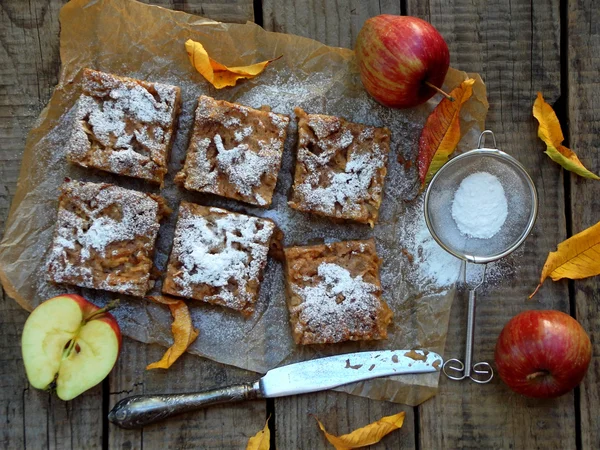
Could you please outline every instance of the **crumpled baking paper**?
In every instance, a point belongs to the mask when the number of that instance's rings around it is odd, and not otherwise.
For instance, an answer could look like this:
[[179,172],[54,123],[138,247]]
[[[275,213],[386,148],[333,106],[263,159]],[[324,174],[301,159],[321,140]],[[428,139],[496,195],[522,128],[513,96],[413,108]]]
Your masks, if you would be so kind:
[[[59,82],[52,97],[28,136],[18,185],[0,248],[0,278],[7,293],[28,311],[46,299],[64,292],[77,292],[100,305],[117,296],[108,293],[65,286],[53,286],[45,279],[44,268],[56,218],[58,190],[65,177],[91,181],[108,181],[133,189],[157,192],[157,188],[135,180],[87,170],[67,164],[64,147],[73,105],[81,91],[78,82],[82,69],[87,67],[126,76],[178,85],[182,88],[183,106],[165,187],[160,193],[176,211],[161,227],[154,264],[164,272],[172,240],[178,202],[183,199],[274,219],[285,234],[285,245],[309,244],[375,236],[379,254],[383,259],[381,274],[384,296],[395,314],[388,341],[300,347],[293,344],[289,328],[281,263],[270,259],[255,314],[249,319],[223,308],[190,301],[194,324],[201,334],[188,351],[217,361],[262,373],[277,365],[327,355],[377,349],[423,348],[442,353],[460,264],[434,244],[425,227],[414,162],[423,122],[441,97],[435,97],[423,106],[408,110],[390,110],[373,101],[362,88],[352,50],[329,47],[310,39],[266,31],[254,24],[228,24],[127,0],[72,0],[61,9],[60,49],[62,65]],[[173,176],[182,166],[191,129],[196,98],[202,94],[255,107],[270,105],[274,112],[291,114],[296,105],[309,112],[338,115],[353,121],[391,128],[392,145],[379,224],[373,229],[360,224],[335,224],[325,219],[293,211],[285,205],[292,180],[296,125],[292,119],[273,205],[267,211],[209,195],[186,192],[173,185]],[[188,38],[201,42],[212,56],[225,64],[237,66],[282,56],[258,77],[217,92],[192,68],[183,45]],[[121,297],[122,306],[114,312],[124,334],[138,341],[171,345],[170,311],[147,300]],[[436,394],[439,373],[379,378],[338,388],[353,394],[415,405]],[[474,148],[488,109],[484,84],[477,75],[473,96],[461,111],[462,149]],[[467,74],[451,69],[444,84],[448,92],[465,78]],[[176,378],[178,367],[174,364],[169,373]]]

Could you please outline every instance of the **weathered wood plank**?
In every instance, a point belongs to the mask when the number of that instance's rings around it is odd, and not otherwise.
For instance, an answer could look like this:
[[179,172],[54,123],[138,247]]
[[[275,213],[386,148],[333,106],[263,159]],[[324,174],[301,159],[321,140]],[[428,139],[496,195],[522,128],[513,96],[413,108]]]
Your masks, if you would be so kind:
[[[568,114],[570,128],[570,140],[569,145],[578,155],[586,167],[596,173],[600,173],[600,86],[597,75],[600,71],[600,18],[597,2],[586,0],[569,2],[568,13]],[[587,279],[575,281],[576,317],[590,335],[593,346],[593,358],[587,375],[580,388],[581,433],[583,449],[595,449],[600,447],[600,419],[597,413],[600,397],[600,276]],[[570,174],[571,198],[571,217],[573,235],[600,221],[600,184],[596,181],[586,179]]]
[[148,3],[168,8],[202,16],[213,19],[218,21],[227,22],[243,23],[247,21],[254,21],[254,13],[253,0],[140,0],[144,3]]
[[[57,81],[59,66],[58,43],[58,13],[62,2],[39,1],[26,2],[10,1],[0,3],[0,118],[0,217],[0,230],[3,230],[11,198],[15,189],[26,135],[43,107],[48,100]],[[102,388],[98,386],[71,402],[65,403],[43,392],[30,388],[26,378],[21,358],[20,343],[21,333],[27,314],[1,291],[0,297],[0,345],[2,352],[0,399],[7,418],[0,423],[0,441],[3,448],[102,448]]]
[[357,34],[367,18],[383,13],[392,14],[401,14],[401,0],[368,1],[360,0],[263,0],[263,26],[267,30],[299,35],[312,38],[332,46],[353,48]]
[[[324,392],[315,394],[289,398],[275,399],[275,423],[277,448],[288,449],[311,449],[329,448],[329,444],[323,436],[311,414],[316,416],[322,421],[329,432],[336,434],[344,434],[387,415],[405,411],[407,415],[403,428],[389,435],[373,448],[415,449],[414,418],[414,408],[387,402],[381,402],[337,392]],[[383,13],[400,14],[400,1],[363,1],[357,0],[347,1],[325,0],[263,0],[263,25],[268,30],[296,34],[315,39],[329,45],[353,48],[358,32],[367,18]]]
[[26,135],[49,98],[56,83],[59,69],[58,38],[58,12],[61,6],[60,2],[49,3],[39,0],[30,2],[8,1],[0,3],[0,73],[0,232],[4,231],[4,225],[11,199],[15,189]]
[[302,449],[311,450],[332,448],[319,428],[314,417],[318,418],[323,424],[328,432],[337,435],[343,435],[383,417],[405,411],[406,417],[402,428],[389,434],[376,445],[368,447],[374,449],[415,449],[414,421],[413,408],[405,405],[401,405],[388,402],[374,401],[369,399],[331,391],[279,399],[275,399],[275,414],[276,444],[278,449]]
[[[473,2],[467,0],[422,2],[409,0],[407,13],[422,17],[435,25],[449,43],[452,65],[463,70],[479,72],[486,82],[490,104],[487,127],[494,131],[500,148],[515,156],[524,164],[536,183],[540,197],[540,210],[537,224],[531,237],[510,260],[515,269],[490,285],[479,297],[474,361],[493,361],[493,352],[498,334],[510,317],[523,310],[534,308],[569,310],[567,283],[548,284],[536,298],[538,302],[526,302],[526,296],[535,286],[546,255],[566,234],[563,181],[560,169],[543,154],[542,145],[537,139],[536,127],[531,111],[537,89],[543,91],[550,102],[556,101],[560,93],[559,1],[531,2],[527,1]],[[529,400],[512,393],[497,377],[490,385],[442,380],[439,395],[420,407],[420,448],[575,448],[575,421],[573,393],[552,401]],[[460,356],[464,350],[465,317],[466,311],[464,302],[457,301],[453,309],[446,353],[448,357]]]

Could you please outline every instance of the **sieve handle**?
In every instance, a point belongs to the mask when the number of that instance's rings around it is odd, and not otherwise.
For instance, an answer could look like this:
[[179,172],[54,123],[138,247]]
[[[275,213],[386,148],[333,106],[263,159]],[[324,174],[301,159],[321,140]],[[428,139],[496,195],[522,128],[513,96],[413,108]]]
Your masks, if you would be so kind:
[[484,130],[480,135],[478,141],[478,148],[482,148],[485,143],[485,139],[486,135],[490,135],[492,139],[493,143],[493,149],[497,149],[497,146],[495,137],[494,133],[490,130]]
[[465,377],[471,377],[472,361],[474,341],[474,331],[476,308],[476,291],[473,289],[469,291],[467,326],[466,341],[465,348],[464,373]]
[[490,364],[486,362],[479,362],[472,365],[474,341],[474,335],[476,311],[476,289],[482,285],[485,279],[486,267],[484,267],[483,277],[480,283],[475,287],[469,290],[467,325],[464,362],[455,358],[447,360],[443,366],[443,371],[448,378],[455,380],[461,380],[468,378],[477,383],[482,384],[490,382],[493,377],[493,370]]

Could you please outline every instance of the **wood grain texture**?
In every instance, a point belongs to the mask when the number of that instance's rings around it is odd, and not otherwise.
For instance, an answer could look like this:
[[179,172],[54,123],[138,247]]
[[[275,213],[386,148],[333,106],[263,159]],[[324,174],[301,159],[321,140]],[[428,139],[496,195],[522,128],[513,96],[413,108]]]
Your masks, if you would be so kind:
[[[581,0],[568,3],[568,114],[570,129],[570,148],[574,150],[587,168],[596,173],[600,172],[600,90],[598,78],[600,71],[600,14],[597,1]],[[600,447],[600,418],[598,414],[598,405],[600,401],[600,276],[574,281],[576,308],[576,317],[591,337],[593,358],[587,374],[580,388],[581,432],[583,449],[596,449]],[[572,231],[574,235],[600,221],[600,183],[570,174]]]
[[10,201],[15,190],[26,135],[43,107],[47,102],[57,81],[59,66],[58,32],[59,28],[58,12],[63,3],[37,0],[29,2],[11,1],[0,2],[0,168],[0,232],[3,232]]
[[277,449],[301,449],[312,450],[332,448],[319,428],[314,416],[318,418],[323,424],[328,432],[337,436],[349,433],[358,428],[362,427],[383,417],[405,411],[406,417],[402,428],[387,435],[378,444],[368,447],[372,449],[415,449],[414,417],[413,408],[405,405],[395,404],[389,402],[375,401],[369,399],[331,391],[279,399],[275,399],[275,417],[276,443]]
[[[58,38],[58,12],[63,2],[33,1],[28,2],[3,1],[0,5],[0,228],[3,232],[11,197],[16,187],[21,157],[27,133],[52,93],[59,71]],[[98,386],[71,402],[65,403],[44,392],[38,391],[30,387],[27,381],[21,357],[20,343],[21,333],[27,314],[0,291],[0,343],[2,357],[0,371],[0,403],[3,407],[3,418],[0,422],[0,445],[4,448],[40,448],[63,449],[102,448],[102,388]]]
[[[387,402],[381,402],[337,392],[324,392],[314,394],[288,398],[275,399],[275,415],[276,443],[278,449],[325,449],[330,447],[311,414],[318,417],[330,433],[341,435],[368,424],[384,416],[403,411],[407,414],[403,428],[390,434],[372,449],[382,448],[409,449],[415,448],[414,417],[414,408]],[[266,30],[296,34],[318,40],[328,45],[353,48],[357,34],[367,18],[383,13],[400,14],[400,1],[324,0],[283,0],[263,0],[263,23]]]
[[[139,430],[124,430],[109,424],[109,448],[152,449],[163,449],[169,446],[173,448],[232,449],[244,448],[249,438],[263,428],[267,417],[265,400],[211,407],[192,413],[185,414]],[[110,375],[110,408],[118,401],[128,395],[194,392],[239,383],[257,380],[257,375],[243,370],[220,364],[186,353],[168,370],[145,370],[146,365],[160,359],[165,349],[156,345],[147,345],[125,338],[124,347],[116,367]]]
[[224,22],[244,23],[247,21],[254,21],[254,15],[253,0],[141,0],[142,2],[156,5],[171,9],[178,10]]
[[[463,70],[479,72],[486,83],[490,105],[487,127],[494,131],[499,147],[521,160],[534,180],[540,197],[538,221],[533,233],[520,250],[492,270],[487,289],[479,293],[476,328],[474,361],[492,361],[496,339],[505,323],[518,312],[534,308],[569,310],[567,283],[548,283],[533,303],[525,300],[535,286],[546,255],[566,234],[563,182],[561,170],[543,154],[542,144],[537,139],[536,127],[531,111],[537,90],[542,90],[551,103],[560,95],[559,2],[547,0],[540,2],[518,1],[427,1],[408,0],[408,14],[420,16],[434,24],[449,44],[452,65]],[[438,396],[420,407],[420,448],[537,448],[558,449],[575,448],[575,416],[573,393],[551,401],[528,400],[513,393],[496,377],[489,386],[443,379]],[[466,314],[465,301],[456,300],[453,310],[446,352],[447,357],[461,356],[464,351],[465,318]],[[494,279],[494,270],[503,275]]]
[[400,14],[401,0],[386,0],[380,1],[364,0],[263,0],[263,26],[267,30],[299,35],[316,39],[328,45],[353,48],[358,32],[367,18],[383,13],[392,14]]

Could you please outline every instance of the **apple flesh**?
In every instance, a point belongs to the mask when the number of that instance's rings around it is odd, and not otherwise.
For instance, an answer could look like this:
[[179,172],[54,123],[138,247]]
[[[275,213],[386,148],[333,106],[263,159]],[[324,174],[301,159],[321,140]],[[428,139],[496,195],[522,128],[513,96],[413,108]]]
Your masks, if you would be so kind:
[[581,382],[588,368],[591,358],[591,341],[580,324],[570,316],[559,311],[532,310],[523,312],[512,318],[506,325],[499,336],[495,351],[495,360],[500,378],[514,391],[525,396],[544,398],[556,397],[567,393]]
[[442,86],[449,67],[449,51],[446,43],[438,31],[429,23],[416,17],[388,15],[380,15],[367,20],[358,34],[355,48],[355,52],[362,82],[368,93],[384,106],[399,108],[409,108],[424,103],[437,92],[426,83],[430,83],[438,88]]
[[121,334],[118,324],[111,314],[75,294],[67,294],[47,300],[34,309],[26,321],[22,336],[22,354],[28,380],[34,388],[55,391],[58,397],[64,400],[70,400],[99,383],[106,377],[116,362],[121,346]]

